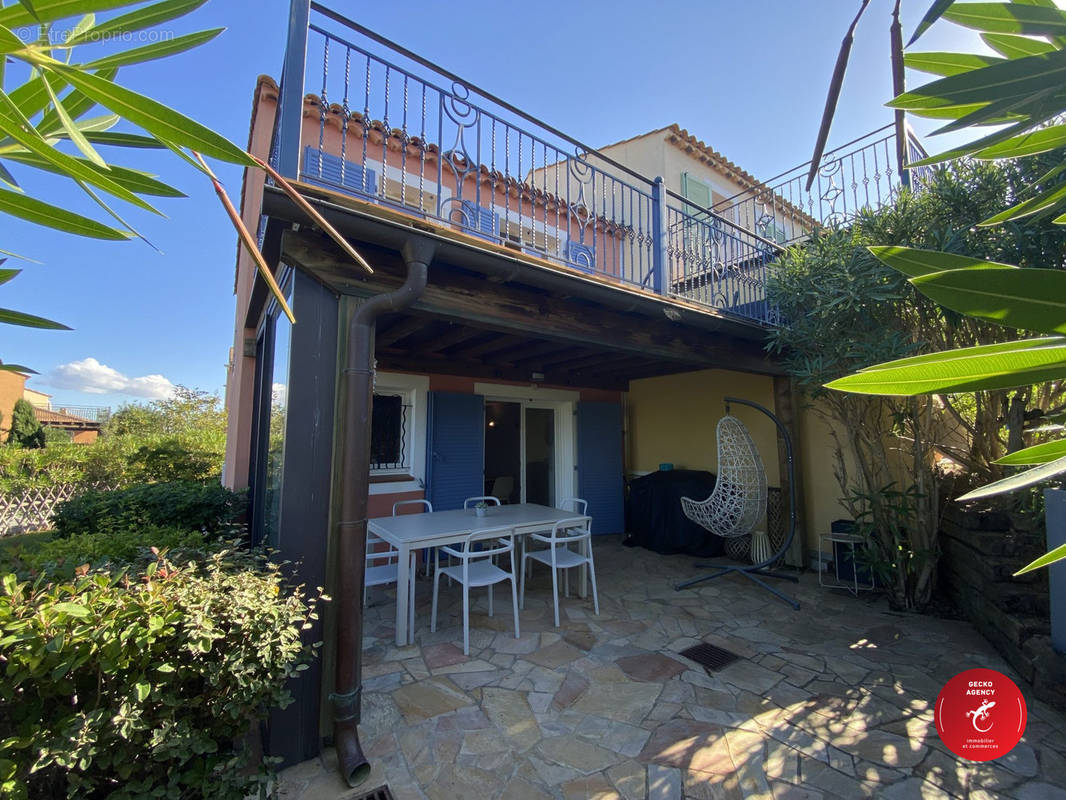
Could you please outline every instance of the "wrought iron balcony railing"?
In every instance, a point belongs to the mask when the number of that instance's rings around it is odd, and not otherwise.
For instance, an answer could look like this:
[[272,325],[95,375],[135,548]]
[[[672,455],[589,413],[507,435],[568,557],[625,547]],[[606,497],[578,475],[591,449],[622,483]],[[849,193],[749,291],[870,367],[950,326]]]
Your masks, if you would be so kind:
[[[533,257],[560,263],[597,277],[696,302],[761,325],[779,325],[778,313],[766,299],[767,274],[783,243],[801,238],[838,208],[821,185],[817,201],[793,192],[792,178],[732,200],[722,209],[701,208],[666,188],[662,177],[648,178],[316,2],[293,0],[272,159],[282,175],[350,195],[399,212],[435,221]],[[822,169],[826,185],[842,186],[828,166]],[[886,165],[873,183],[892,176]],[[830,154],[842,164],[846,155]]]
[[111,407],[104,407],[73,405],[52,405],[47,408],[34,408],[35,414],[42,422],[57,422],[57,414],[77,419],[71,421],[105,424],[109,419],[111,414]]
[[[895,124],[889,124],[824,154],[810,190],[806,186],[811,161],[807,161],[757,186],[736,194],[714,205],[712,210],[728,219],[751,220],[757,234],[781,244],[789,244],[806,238],[813,227],[847,224],[862,209],[877,209],[893,203],[904,186],[916,191],[932,172],[930,166],[900,171],[897,164]],[[914,134],[908,128],[905,158],[909,163],[928,155]]]

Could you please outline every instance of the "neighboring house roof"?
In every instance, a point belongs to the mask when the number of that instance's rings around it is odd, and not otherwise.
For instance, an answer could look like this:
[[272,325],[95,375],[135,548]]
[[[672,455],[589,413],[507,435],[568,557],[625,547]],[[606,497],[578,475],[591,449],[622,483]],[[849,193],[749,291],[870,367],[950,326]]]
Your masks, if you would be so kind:
[[665,133],[665,141],[706,163],[727,177],[737,181],[747,189],[755,188],[761,185],[760,181],[719,152],[691,134],[676,122],[666,126],[643,133],[600,147],[601,152],[648,137]]
[[53,425],[59,427],[67,426],[80,428],[91,427],[99,427],[100,423],[92,420],[61,412],[35,407],[34,412],[37,419],[43,425]]

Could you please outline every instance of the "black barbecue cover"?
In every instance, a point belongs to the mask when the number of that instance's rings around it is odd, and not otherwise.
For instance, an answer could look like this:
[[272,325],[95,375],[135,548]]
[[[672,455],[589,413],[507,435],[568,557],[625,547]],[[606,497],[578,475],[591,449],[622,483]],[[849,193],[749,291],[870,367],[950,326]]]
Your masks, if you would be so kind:
[[662,554],[682,553],[705,557],[723,554],[724,544],[721,538],[710,533],[686,517],[681,506],[681,497],[685,496],[701,501],[710,495],[715,483],[715,476],[712,472],[692,470],[657,471],[630,481],[627,511],[627,545],[644,547]]

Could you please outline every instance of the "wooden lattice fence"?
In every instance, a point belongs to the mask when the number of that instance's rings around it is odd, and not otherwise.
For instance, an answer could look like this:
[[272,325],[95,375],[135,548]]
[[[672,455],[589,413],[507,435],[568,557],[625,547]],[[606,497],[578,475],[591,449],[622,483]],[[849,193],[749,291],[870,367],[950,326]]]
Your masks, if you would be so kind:
[[106,489],[113,487],[101,486],[90,486],[83,484],[59,484],[48,487],[31,488],[20,491],[0,494],[0,537],[50,528],[52,516],[59,503],[70,499],[90,489],[101,488]]

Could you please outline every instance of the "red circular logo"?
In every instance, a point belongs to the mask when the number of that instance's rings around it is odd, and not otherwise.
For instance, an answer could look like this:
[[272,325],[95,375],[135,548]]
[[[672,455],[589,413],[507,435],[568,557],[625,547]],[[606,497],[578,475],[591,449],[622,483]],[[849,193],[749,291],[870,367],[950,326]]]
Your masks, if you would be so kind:
[[937,698],[935,710],[935,723],[941,739],[948,748],[958,756],[974,761],[988,761],[1005,755],[1017,744],[1025,730],[1027,717],[1026,703],[1019,689],[1011,679],[996,670],[979,668],[965,671],[952,678],[943,688]]

